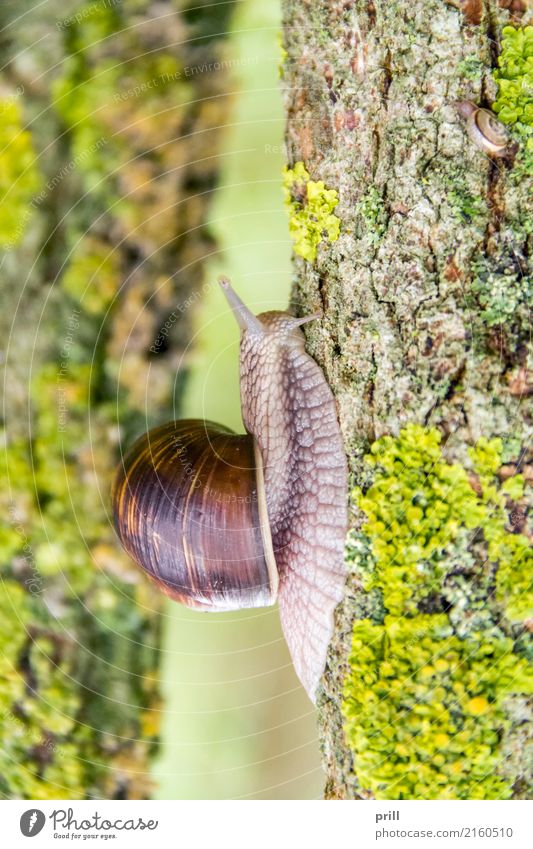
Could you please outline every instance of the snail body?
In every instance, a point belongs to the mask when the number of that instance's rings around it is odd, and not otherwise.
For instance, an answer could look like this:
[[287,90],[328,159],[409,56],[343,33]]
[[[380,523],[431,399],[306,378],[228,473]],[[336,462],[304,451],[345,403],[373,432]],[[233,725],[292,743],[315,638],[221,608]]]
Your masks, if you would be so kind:
[[241,410],[246,433],[241,436],[218,424],[194,420],[172,422],[147,432],[130,448],[117,472],[113,493],[114,526],[124,547],[162,591],[179,602],[204,610],[227,610],[279,603],[281,623],[297,673],[313,702],[325,664],[327,649],[333,630],[333,612],[343,595],[346,574],[343,553],[347,522],[347,466],[333,395],[318,364],[305,352],[305,338],[299,326],[319,316],[297,319],[284,312],[250,313],[226,280],[220,282],[241,329],[240,358]]
[[456,104],[457,111],[466,121],[466,130],[471,140],[490,157],[501,157],[506,156],[512,151],[512,142],[510,134],[504,124],[489,110],[479,107],[468,101],[461,101]]

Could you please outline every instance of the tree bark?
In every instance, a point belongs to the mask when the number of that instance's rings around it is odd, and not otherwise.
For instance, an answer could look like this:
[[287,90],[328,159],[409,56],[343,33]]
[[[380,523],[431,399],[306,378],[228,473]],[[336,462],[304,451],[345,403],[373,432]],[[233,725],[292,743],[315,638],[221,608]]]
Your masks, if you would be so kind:
[[217,151],[227,105],[223,43],[231,7],[174,2],[50,2],[18,4],[0,10],[4,69],[0,83],[2,300],[3,440],[0,501],[6,520],[0,532],[1,598],[0,794],[5,798],[146,798],[151,792],[148,760],[157,740],[160,710],[158,687],[160,598],[118,548],[109,514],[109,492],[120,449],[148,426],[173,417],[182,386],[174,386],[176,367],[189,340],[189,297],[203,285],[203,259],[214,245],[204,223],[218,168]]
[[[324,322],[308,331],[308,348],[322,366],[334,391],[355,487],[351,494],[352,526],[345,554],[350,573],[344,602],[339,608],[318,710],[328,798],[521,798],[528,794],[526,684],[516,682],[524,670],[528,616],[525,603],[523,554],[528,540],[522,484],[531,479],[528,357],[530,334],[527,274],[531,235],[526,140],[512,129],[515,147],[503,158],[489,158],[469,137],[455,103],[463,101],[490,108],[498,92],[492,75],[501,51],[502,27],[530,25],[532,16],[525,3],[416,0],[357,2],[284,0],[284,74],[291,215],[306,209],[305,182],[293,176],[296,163],[303,163],[310,180],[338,193],[339,237],[324,231],[315,256],[295,256],[295,302],[304,314],[323,308]],[[486,645],[491,667],[503,681],[499,649],[513,666],[515,683],[500,692],[497,683],[476,689],[468,676],[480,659],[472,644]],[[417,492],[433,492],[445,478],[449,481],[435,503],[416,505]],[[396,548],[390,533],[393,495],[404,510],[392,533],[402,540]],[[455,657],[455,668],[434,662],[443,647]],[[420,660],[401,670],[402,657],[421,651]],[[464,485],[464,511],[449,476]],[[479,459],[488,443],[493,465]],[[412,545],[424,545],[419,557],[408,554]],[[487,723],[482,736],[476,738],[475,723]],[[369,657],[363,633],[368,634],[374,656]],[[376,465],[364,459],[373,448]],[[363,705],[373,699],[374,717]],[[445,727],[437,705],[447,712]],[[422,681],[422,665],[432,688]],[[428,527],[440,542],[432,545]]]

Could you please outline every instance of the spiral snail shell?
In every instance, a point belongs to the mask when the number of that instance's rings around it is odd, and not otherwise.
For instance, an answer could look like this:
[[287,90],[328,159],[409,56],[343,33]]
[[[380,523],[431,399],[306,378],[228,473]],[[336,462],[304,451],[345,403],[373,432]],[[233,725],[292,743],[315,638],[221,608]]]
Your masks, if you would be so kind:
[[343,596],[346,573],[343,552],[347,523],[347,466],[333,395],[318,364],[305,352],[305,339],[300,326],[318,315],[298,319],[284,312],[251,313],[225,279],[220,282],[241,330],[240,355],[241,407],[246,433],[241,436],[220,425],[199,420],[179,420],[156,428],[141,436],[126,453],[116,475],[112,495],[115,526],[123,546],[161,590],[174,599],[194,608],[216,611],[279,604],[281,623],[297,673],[313,702],[325,664],[327,649],[333,630],[333,610]]
[[512,142],[510,134],[504,124],[496,118],[494,114],[489,110],[479,107],[468,101],[461,101],[456,104],[456,109],[461,116],[466,119],[466,130],[471,140],[490,157],[503,157],[510,153]]

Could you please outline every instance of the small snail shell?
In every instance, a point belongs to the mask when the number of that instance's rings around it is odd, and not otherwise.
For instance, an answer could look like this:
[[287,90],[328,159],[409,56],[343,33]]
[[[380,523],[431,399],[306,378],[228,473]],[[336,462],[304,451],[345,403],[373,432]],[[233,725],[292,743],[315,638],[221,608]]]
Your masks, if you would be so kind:
[[511,149],[511,137],[505,125],[489,110],[479,107],[468,101],[461,101],[456,104],[456,109],[461,116],[466,119],[466,130],[471,140],[490,157],[500,157],[508,155]]
[[225,279],[220,282],[241,329],[240,362],[242,416],[247,433],[240,436],[215,423],[192,420],[172,422],[147,432],[130,448],[118,470],[113,488],[113,506],[116,529],[123,546],[165,593],[184,604],[205,610],[225,610],[279,603],[281,623],[296,671],[311,699],[315,699],[333,629],[333,610],[343,596],[346,573],[343,554],[347,522],[347,466],[333,395],[318,364],[305,352],[305,338],[299,326],[319,316],[297,319],[285,312],[266,312],[255,317],[242,302]]

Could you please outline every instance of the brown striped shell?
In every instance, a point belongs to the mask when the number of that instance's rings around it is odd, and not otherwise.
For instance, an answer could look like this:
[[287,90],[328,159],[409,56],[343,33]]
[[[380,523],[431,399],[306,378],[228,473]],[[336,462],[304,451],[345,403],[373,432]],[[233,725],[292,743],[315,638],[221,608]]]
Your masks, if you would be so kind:
[[237,434],[218,424],[196,420],[181,420],[160,426],[141,436],[128,450],[117,473],[113,493],[113,506],[116,530],[124,547],[162,591],[181,603],[202,609],[223,610],[272,605],[277,597],[278,578],[264,501],[258,479],[253,437]]
[[307,353],[301,325],[320,316],[296,318],[285,312],[268,312],[255,316],[243,303],[225,279],[220,283],[241,329],[240,358],[241,409],[247,434],[240,436],[215,423],[191,420],[173,422],[146,433],[129,449],[118,471],[113,494],[115,524],[123,546],[165,593],[184,604],[207,610],[225,610],[268,605],[278,600],[282,627],[297,674],[314,702],[333,630],[333,611],[343,597],[346,574],[343,552],[347,523],[347,465],[333,395],[320,367]]

